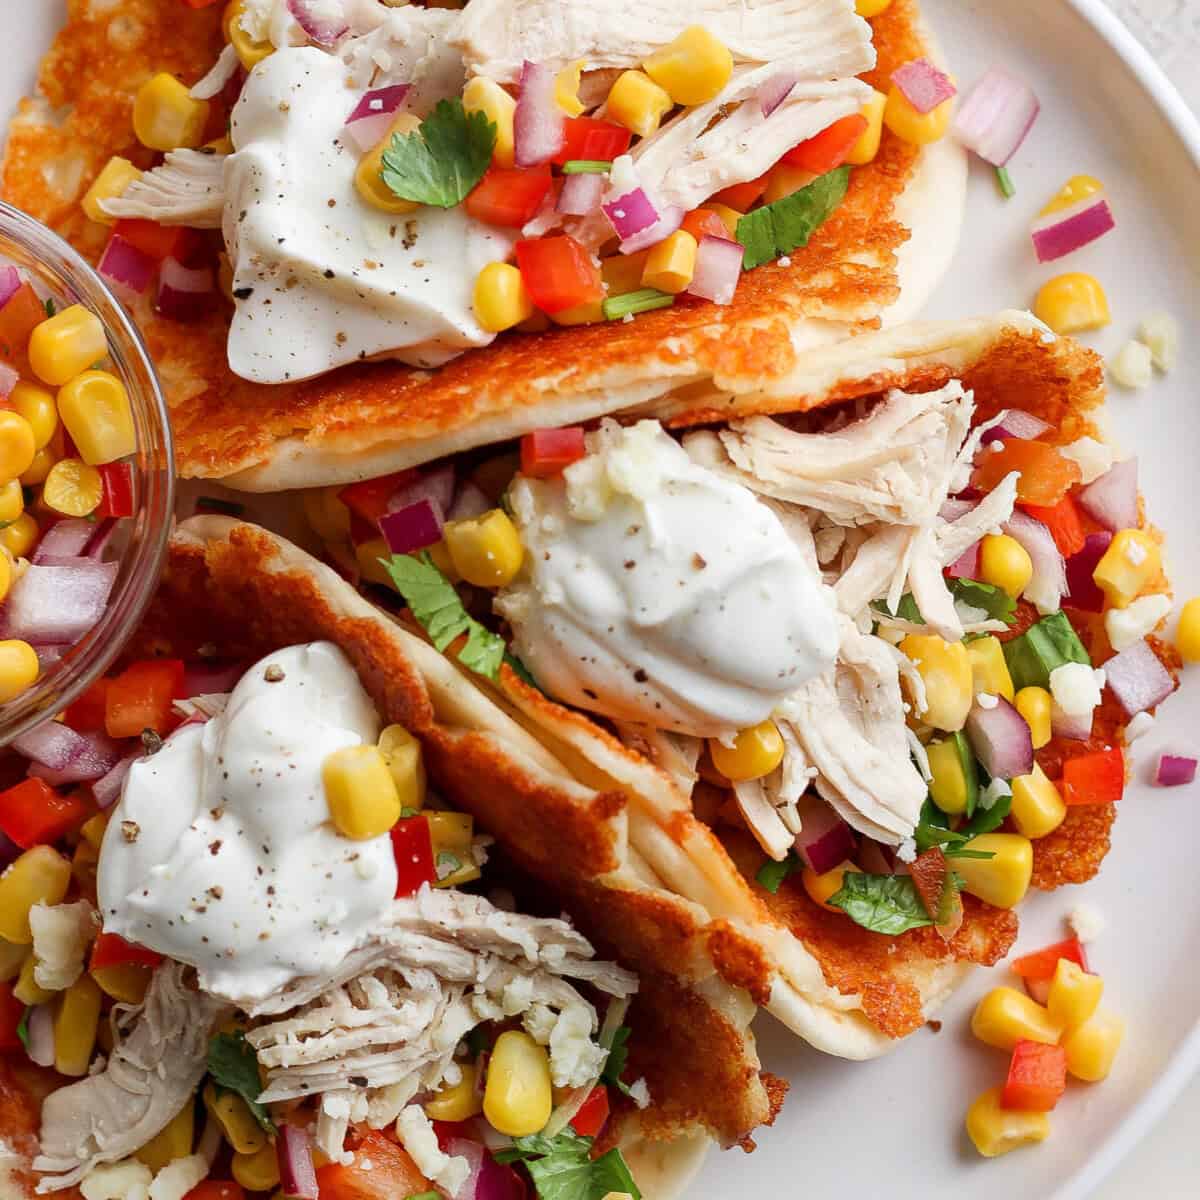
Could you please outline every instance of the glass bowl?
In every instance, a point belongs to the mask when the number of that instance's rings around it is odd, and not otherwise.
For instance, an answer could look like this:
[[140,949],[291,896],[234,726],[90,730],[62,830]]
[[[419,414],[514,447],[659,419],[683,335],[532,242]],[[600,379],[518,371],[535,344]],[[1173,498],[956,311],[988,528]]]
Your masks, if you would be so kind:
[[97,314],[106,330],[112,371],[122,379],[130,398],[138,444],[133,461],[134,517],[125,520],[118,573],[106,611],[98,623],[59,659],[45,667],[36,684],[0,708],[0,748],[41,721],[63,710],[108,669],[139,622],[160,578],[172,522],[175,487],[172,441],[167,408],[146,348],[131,318],[97,273],[61,238],[23,212],[0,201],[0,264],[10,263],[24,270],[38,292],[69,304],[78,302]]

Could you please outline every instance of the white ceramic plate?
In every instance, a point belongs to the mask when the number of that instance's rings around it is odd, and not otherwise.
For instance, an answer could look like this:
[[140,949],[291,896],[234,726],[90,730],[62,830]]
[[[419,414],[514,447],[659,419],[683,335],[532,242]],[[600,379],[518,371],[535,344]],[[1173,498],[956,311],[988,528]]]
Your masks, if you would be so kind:
[[[1199,1010],[1192,965],[1200,959],[1200,900],[1192,883],[1200,826],[1200,788],[1155,791],[1143,784],[1150,763],[1162,747],[1200,752],[1195,682],[1133,750],[1137,782],[1122,801],[1114,848],[1098,881],[1033,899],[1022,910],[1021,948],[1030,949],[1062,935],[1062,917],[1081,899],[1099,907],[1110,922],[1092,957],[1107,981],[1107,1002],[1127,1017],[1130,1034],[1113,1076],[1101,1087],[1073,1086],[1053,1117],[1054,1137],[1039,1149],[984,1163],[967,1145],[961,1119],[971,1097],[1004,1077],[1005,1056],[971,1043],[966,1019],[977,996],[1006,976],[1003,971],[979,972],[944,1013],[941,1034],[921,1032],[886,1060],[850,1065],[806,1051],[764,1017],[759,1028],[762,1056],[769,1068],[792,1079],[792,1095],[775,1129],[763,1132],[755,1155],[713,1155],[695,1188],[696,1196],[731,1197],[741,1193],[913,1197],[968,1195],[974,1200],[1008,1200],[1019,1195],[1076,1200],[1089,1192],[1165,1109],[1200,1061]],[[1153,63],[1098,0],[924,0],[957,79],[968,85],[995,61],[1022,73],[1038,90],[1044,113],[1010,168],[1018,191],[1011,201],[1000,200],[990,170],[973,163],[966,227],[953,272],[931,301],[929,316],[962,316],[1029,304],[1039,284],[1057,271],[1035,264],[1027,227],[1041,205],[1072,173],[1093,173],[1108,185],[1118,230],[1057,268],[1093,272],[1108,288],[1115,323],[1093,340],[1098,350],[1115,352],[1151,309],[1168,308],[1186,330],[1180,363],[1170,377],[1137,396],[1115,390],[1108,406],[1115,438],[1138,456],[1149,511],[1169,535],[1169,566],[1178,596],[1200,593],[1200,555],[1195,503],[1200,437],[1194,382],[1200,375],[1200,346],[1190,332],[1200,327],[1200,129]],[[8,65],[0,75],[0,120],[32,82],[36,63],[62,17],[60,0],[2,0],[0,28]]]

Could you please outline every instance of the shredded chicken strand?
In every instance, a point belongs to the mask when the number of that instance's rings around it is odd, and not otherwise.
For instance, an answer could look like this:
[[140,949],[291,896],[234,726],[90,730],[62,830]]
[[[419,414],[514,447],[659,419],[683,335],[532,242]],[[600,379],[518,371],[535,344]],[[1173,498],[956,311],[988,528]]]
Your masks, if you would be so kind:
[[178,149],[167,153],[164,163],[148,171],[129,185],[119,197],[101,201],[101,206],[109,215],[119,219],[133,218],[150,220],[163,225],[184,225],[194,228],[221,229],[225,194],[223,180],[225,155],[188,149]]

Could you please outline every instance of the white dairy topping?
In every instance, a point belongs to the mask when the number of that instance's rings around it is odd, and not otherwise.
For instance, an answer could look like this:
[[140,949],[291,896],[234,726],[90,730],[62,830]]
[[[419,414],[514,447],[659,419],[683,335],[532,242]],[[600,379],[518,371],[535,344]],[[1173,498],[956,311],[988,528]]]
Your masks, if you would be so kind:
[[715,736],[758,723],[791,691],[832,665],[839,645],[832,596],[772,511],[745,488],[698,465],[654,421],[645,421],[624,430],[611,421],[588,439],[589,454],[554,480],[517,479],[509,495],[528,556],[518,581],[497,599],[496,608],[513,624],[516,651],[544,689],[568,703],[616,718],[701,736]]
[[[182,726],[156,754],[133,765],[105,836],[99,864],[98,896],[105,929],[197,967],[202,987],[220,993],[266,996],[298,975],[330,972],[363,937],[394,897],[397,875],[389,836],[350,842],[332,827],[321,778],[322,762],[334,749],[377,740],[380,721],[349,660],[334,644],[320,642],[278,650],[248,670],[236,687],[224,712],[206,723]],[[368,878],[357,868],[365,859],[374,868]]]

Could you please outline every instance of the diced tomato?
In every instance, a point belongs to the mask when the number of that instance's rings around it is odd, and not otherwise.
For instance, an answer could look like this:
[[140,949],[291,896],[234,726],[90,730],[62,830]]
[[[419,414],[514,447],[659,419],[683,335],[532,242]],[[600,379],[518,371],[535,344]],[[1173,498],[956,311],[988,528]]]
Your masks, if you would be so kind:
[[184,1200],[245,1200],[245,1192],[241,1185],[231,1180],[219,1180],[207,1179],[198,1184],[184,1196]]
[[404,898],[415,894],[422,884],[435,882],[437,877],[434,863],[431,830],[427,818],[423,815],[417,815],[397,821],[390,831],[397,870],[397,883],[396,898]]
[[550,161],[560,166],[569,161],[611,161],[627,151],[632,137],[630,130],[613,122],[589,116],[568,117],[564,121],[564,143],[562,148]]
[[933,847],[918,855],[910,865],[910,873],[917,891],[928,914],[940,932],[952,936],[962,924],[963,908],[958,888],[954,885],[944,853],[939,847]]
[[432,1190],[432,1183],[422,1175],[408,1153],[401,1147],[382,1134],[372,1130],[362,1132],[351,1164],[329,1163],[316,1169],[320,1200],[400,1200]]
[[1066,959],[1079,965],[1084,972],[1089,971],[1085,948],[1076,936],[1022,956],[1014,960],[1011,965],[1013,971],[1027,980],[1048,980],[1054,975],[1059,959]]
[[570,1123],[579,1135],[585,1137],[596,1137],[607,1121],[610,1113],[610,1104],[607,1088],[602,1085],[596,1085]]
[[97,468],[101,476],[102,492],[100,504],[94,512],[98,519],[128,517],[133,516],[133,493],[134,489],[132,467],[128,462],[114,462],[101,465]]
[[1061,794],[1067,806],[1111,803],[1118,801],[1122,798],[1125,781],[1124,755],[1119,747],[1112,747],[1067,759],[1063,765]]
[[28,364],[27,349],[30,336],[34,328],[48,317],[46,309],[29,282],[23,282],[18,289],[0,309],[0,361],[5,361],[23,373],[27,372]]
[[719,203],[744,214],[764,193],[769,181],[769,173],[765,173],[756,179],[728,187],[711,197],[711,202]]
[[113,232],[147,256],[158,261],[171,257],[181,260],[193,236],[192,231],[183,226],[169,226],[145,219],[129,218],[116,221]]
[[1064,456],[1054,447],[1038,441],[1011,438],[993,443],[982,451],[971,478],[971,486],[985,493],[996,487],[1007,474],[1018,471],[1017,497],[1022,503],[1046,507],[1056,506],[1082,478],[1078,464]]
[[583,246],[568,234],[520,241],[516,245],[517,264],[534,305],[548,314],[554,314],[602,299],[604,294],[600,269]]
[[107,690],[110,682],[109,678],[99,678],[66,709],[63,715],[64,723],[78,733],[90,733],[102,731],[105,727],[106,705]]
[[730,240],[729,230],[722,219],[714,212],[704,209],[696,209],[686,215],[683,220],[682,228],[693,236],[698,243],[703,236],[710,236]]
[[798,144],[784,154],[781,161],[804,169],[819,175],[829,172],[843,163],[869,125],[867,119],[859,113],[840,119],[818,134]]
[[1066,1052],[1064,1048],[1022,1039],[1014,1046],[1007,1079],[1002,1092],[1001,1105],[1005,1109],[1036,1112],[1051,1112],[1066,1090]]
[[25,1010],[25,1005],[13,995],[12,983],[0,983],[0,1052],[14,1051],[21,1048],[21,1042],[17,1031]]
[[551,185],[552,178],[549,163],[530,168],[516,168],[490,167],[477,185],[468,195],[464,203],[469,215],[480,221],[497,226],[519,228],[535,215]]
[[152,659],[133,663],[119,675],[109,681],[106,696],[105,730],[113,738],[138,737],[146,728],[163,735],[175,725],[171,702],[180,696],[185,669],[182,659]]
[[63,796],[43,780],[38,778],[29,778],[0,793],[0,829],[23,850],[38,845],[51,844],[83,822],[89,813],[88,807],[79,797]]
[[1061,554],[1068,558],[1082,550],[1087,539],[1079,509],[1073,497],[1069,493],[1055,505],[1043,506],[1028,504],[1020,505],[1027,514],[1045,525],[1050,531]]
[[524,475],[535,478],[546,478],[560,474],[565,467],[585,456],[586,452],[583,428],[578,426],[564,428],[536,430],[522,437],[520,445],[521,470]]
[[102,932],[97,937],[93,947],[89,966],[91,970],[118,965],[137,965],[155,968],[164,960],[162,955],[148,948],[127,941],[116,933]]
[[193,9],[200,9],[213,6],[214,4],[222,2],[219,0],[183,0],[184,5]]
[[[416,481],[420,472],[414,468],[348,485],[338,492],[338,499],[354,513],[373,525],[387,510],[387,503],[397,490]],[[370,536],[378,536],[378,531],[374,530]]]
[[451,1142],[457,1139],[478,1140],[476,1132],[470,1122],[466,1121],[459,1122],[438,1120],[433,1120],[432,1124],[440,1149],[445,1153]]

